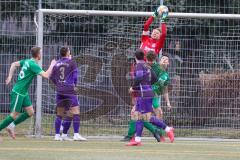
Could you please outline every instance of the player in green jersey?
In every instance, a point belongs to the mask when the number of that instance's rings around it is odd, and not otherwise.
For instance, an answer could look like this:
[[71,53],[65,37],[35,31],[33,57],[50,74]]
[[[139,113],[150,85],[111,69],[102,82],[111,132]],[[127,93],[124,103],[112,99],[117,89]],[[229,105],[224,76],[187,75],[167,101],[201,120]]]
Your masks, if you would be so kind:
[[[153,107],[157,118],[162,119],[163,113],[161,107],[161,95],[163,95],[167,104],[167,106],[169,110],[172,108],[170,102],[168,92],[168,86],[170,82],[170,78],[168,72],[167,73],[167,68],[169,64],[169,59],[167,55],[163,55],[161,58],[159,63],[157,63],[156,58],[156,54],[155,56],[154,52],[150,51],[147,55],[147,62],[150,66],[154,73],[155,73],[158,80],[154,83],[153,82],[152,88],[155,94],[155,96],[153,99]],[[160,66],[159,64],[160,62]]]
[[[41,48],[39,47],[33,47],[31,50],[32,58],[30,59],[26,59],[14,62],[11,65],[8,76],[6,80],[6,85],[8,85],[11,81],[13,75],[16,68],[19,67],[21,68],[17,81],[13,87],[13,88],[10,94],[11,101],[10,106],[10,115],[8,116],[0,122],[0,131],[5,128],[7,127],[7,131],[8,131],[11,137],[15,139],[14,128],[15,126],[24,121],[30,117],[34,114],[34,110],[28,93],[28,89],[32,82],[33,78],[37,76],[38,75],[40,75],[45,78],[49,78],[51,74],[54,65],[55,65],[56,61],[52,60],[51,64],[46,72],[42,70],[43,69],[39,66],[38,62],[41,58]],[[22,109],[24,109],[24,113],[21,113]]]

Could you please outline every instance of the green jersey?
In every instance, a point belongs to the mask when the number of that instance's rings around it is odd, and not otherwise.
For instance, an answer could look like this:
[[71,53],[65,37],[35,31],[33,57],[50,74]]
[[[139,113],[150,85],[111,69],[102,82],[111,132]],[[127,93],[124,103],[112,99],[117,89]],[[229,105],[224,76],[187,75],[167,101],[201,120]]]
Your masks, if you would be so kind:
[[29,87],[32,82],[32,79],[39,74],[43,72],[42,68],[40,67],[34,59],[24,59],[26,60],[21,60],[20,63],[21,70],[18,76],[18,77],[17,81],[13,87],[12,91],[18,93],[16,94],[24,95],[22,96],[28,95],[28,91]]
[[159,64],[157,63],[153,63],[151,66],[152,71],[156,74],[157,80],[152,86],[152,88],[155,94],[160,95],[161,95],[166,87],[170,82],[170,78],[168,72],[167,72],[161,68]]

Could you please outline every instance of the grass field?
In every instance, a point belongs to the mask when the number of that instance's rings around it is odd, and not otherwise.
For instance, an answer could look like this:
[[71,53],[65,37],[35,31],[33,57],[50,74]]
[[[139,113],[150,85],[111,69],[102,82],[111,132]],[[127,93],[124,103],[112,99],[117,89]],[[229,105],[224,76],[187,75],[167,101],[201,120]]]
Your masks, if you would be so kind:
[[173,144],[167,143],[157,143],[152,140],[143,141],[144,145],[140,147],[126,147],[124,143],[117,140],[90,140],[86,142],[56,142],[51,139],[41,139],[23,138],[19,138],[13,141],[8,138],[4,137],[4,141],[0,145],[0,160],[136,160],[198,160],[240,160],[240,141],[236,142],[202,141],[177,141]]

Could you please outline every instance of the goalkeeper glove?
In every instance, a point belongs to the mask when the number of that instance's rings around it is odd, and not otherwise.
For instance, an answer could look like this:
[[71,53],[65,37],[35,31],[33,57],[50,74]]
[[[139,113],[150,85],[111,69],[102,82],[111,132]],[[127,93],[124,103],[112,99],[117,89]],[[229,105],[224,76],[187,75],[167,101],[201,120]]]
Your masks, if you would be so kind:
[[167,20],[168,12],[163,12],[160,19],[161,23],[165,23]]

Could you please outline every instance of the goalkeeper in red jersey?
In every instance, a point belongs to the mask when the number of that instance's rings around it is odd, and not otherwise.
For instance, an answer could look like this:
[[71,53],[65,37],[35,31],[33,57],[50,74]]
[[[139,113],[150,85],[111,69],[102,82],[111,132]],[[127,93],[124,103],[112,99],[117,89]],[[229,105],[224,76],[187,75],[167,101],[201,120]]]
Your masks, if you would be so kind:
[[[153,15],[149,17],[147,21],[145,22],[143,32],[141,38],[141,44],[140,49],[142,49],[144,51],[145,55],[145,61],[146,59],[146,55],[149,51],[153,51],[157,56],[159,54],[164,45],[167,33],[167,29],[166,22],[165,24],[168,14],[168,10],[166,6],[160,6],[153,14]],[[149,28],[153,21],[158,17],[159,13],[160,11],[160,23],[161,21],[159,28],[155,28],[152,32],[150,37],[150,33]]]

